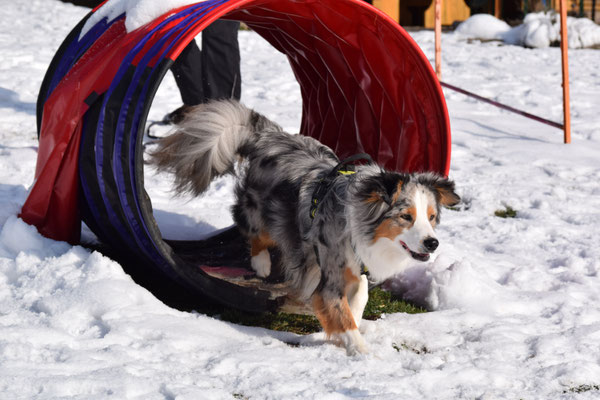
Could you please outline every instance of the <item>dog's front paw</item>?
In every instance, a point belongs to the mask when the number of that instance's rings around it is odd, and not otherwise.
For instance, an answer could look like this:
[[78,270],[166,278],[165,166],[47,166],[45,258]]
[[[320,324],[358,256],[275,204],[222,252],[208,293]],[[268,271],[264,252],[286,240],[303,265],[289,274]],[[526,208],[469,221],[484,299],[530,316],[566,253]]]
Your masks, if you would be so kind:
[[367,354],[369,351],[367,346],[363,338],[357,328],[352,330],[348,330],[338,335],[343,344],[346,349],[347,355],[352,356],[359,354]]
[[271,272],[271,261],[269,251],[266,249],[261,250],[256,256],[251,256],[251,265],[257,276],[261,278],[265,278],[269,276]]

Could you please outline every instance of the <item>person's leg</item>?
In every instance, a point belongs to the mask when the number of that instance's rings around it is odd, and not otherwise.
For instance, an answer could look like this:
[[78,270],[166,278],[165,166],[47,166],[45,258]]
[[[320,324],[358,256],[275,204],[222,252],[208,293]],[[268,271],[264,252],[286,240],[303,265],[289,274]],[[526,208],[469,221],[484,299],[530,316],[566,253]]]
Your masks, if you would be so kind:
[[174,62],[171,69],[180,92],[184,105],[190,106],[203,103],[205,99],[202,80],[202,53],[193,39],[184,49],[179,56]]
[[204,101],[215,99],[233,98],[239,101],[241,94],[241,86],[240,55],[237,37],[240,23],[236,21],[218,20],[202,31],[202,69],[203,77]]

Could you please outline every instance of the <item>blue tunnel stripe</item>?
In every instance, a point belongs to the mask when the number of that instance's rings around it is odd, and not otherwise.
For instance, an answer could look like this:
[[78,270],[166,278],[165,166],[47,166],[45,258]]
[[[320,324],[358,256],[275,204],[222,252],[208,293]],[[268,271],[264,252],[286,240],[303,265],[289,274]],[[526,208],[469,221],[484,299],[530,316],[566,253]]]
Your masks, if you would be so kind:
[[[135,210],[130,210],[125,194],[122,189],[128,187],[125,178],[125,174],[117,173],[118,183],[121,189],[119,194],[126,207],[126,213],[128,213],[128,220],[132,221],[136,220],[135,216],[141,216],[141,212],[139,208],[139,196],[136,190],[135,164],[135,155],[137,138],[139,134],[143,132],[144,127],[140,126],[140,120],[144,106],[148,89],[153,76],[160,64],[160,60],[163,60],[173,47],[178,43],[182,36],[192,28],[198,20],[204,17],[218,5],[225,2],[222,0],[213,2],[204,9],[197,12],[194,16],[192,23],[188,25],[185,29],[178,33],[168,46],[162,50],[159,61],[155,64],[143,85],[142,93],[136,104],[133,120],[129,144],[129,183],[134,189],[135,205]],[[136,73],[132,84],[127,94],[120,114],[124,116],[128,113],[124,110],[129,107],[134,86],[141,84],[136,82],[143,77],[142,71],[158,52],[163,48],[162,43],[157,43],[143,58],[138,65]],[[123,143],[121,134],[117,134],[118,143],[115,143],[119,151]],[[124,122],[120,117],[117,132],[124,128]],[[119,164],[120,159],[116,159],[115,169],[121,171],[123,167]],[[142,222],[144,231],[150,238],[144,219],[140,218]],[[174,28],[172,32],[177,31]]]
[[[135,173],[135,152],[137,138],[142,128],[138,129],[141,114],[146,98],[148,88],[156,70],[171,48],[176,44],[182,33],[180,33],[173,39],[160,56],[159,61],[152,69],[145,82],[140,81],[144,76],[143,72],[148,64],[154,57],[163,45],[170,38],[171,34],[166,35],[165,39],[156,44],[143,58],[138,65],[132,82],[123,102],[118,122],[115,144],[115,154],[121,154],[123,150],[127,117],[131,119],[131,114],[128,112],[134,92],[138,87],[142,85],[142,92],[135,104],[131,132],[129,136],[129,175],[124,172],[120,157],[113,158],[113,164],[120,200],[128,222],[132,230],[136,233],[134,238],[139,239],[138,244],[145,248],[156,248],[156,244],[149,232],[145,221],[142,216],[139,204],[139,196],[137,192],[135,182],[136,178]],[[127,191],[130,186],[133,190],[133,203],[128,202]],[[201,16],[205,15],[208,10],[205,10]]]
[[[124,135],[128,134],[125,130],[125,122],[130,101],[144,69],[148,62],[154,58],[173,34],[187,25],[188,30],[199,20],[204,17],[215,7],[227,1],[221,0],[202,3],[188,8],[166,19],[144,37],[125,58],[104,98],[96,133],[96,165],[97,177],[102,198],[105,207],[110,221],[125,241],[130,241],[132,235],[136,243],[131,243],[132,247],[136,247],[162,267],[169,265],[161,254],[148,230],[139,208],[139,197],[135,185],[135,156],[131,157],[129,164],[130,172],[129,177],[135,200],[133,210],[127,199],[127,184],[120,158]],[[103,131],[107,103],[126,73],[132,61],[142,49],[152,35],[166,24],[182,16],[187,16],[184,20],[170,29],[168,34],[150,49],[146,53],[136,68],[134,75],[119,112],[115,134],[115,144],[113,156],[113,177],[117,186],[117,191],[128,226],[124,226],[118,217],[108,197],[104,177]],[[148,80],[144,85],[142,94],[137,102],[129,145],[131,149],[130,155],[135,153],[135,145],[138,133],[139,120],[145,99],[148,84]],[[161,54],[161,59],[165,57],[168,52],[177,42],[185,32],[184,28]],[[133,231],[133,235],[129,234],[129,229]],[[152,77],[151,73],[148,79]]]
[[[122,191],[122,187],[119,191],[117,179],[124,174],[121,168],[118,170],[113,170],[113,177],[117,186],[117,192],[122,210],[125,214],[126,220],[128,226],[122,226],[121,222],[113,212],[111,202],[106,194],[106,187],[102,184],[101,192],[106,205],[109,210],[109,218],[116,226],[121,235],[126,235],[126,240],[130,240],[132,236],[138,247],[148,256],[156,262],[160,264],[165,264],[165,261],[158,250],[155,242],[151,239],[145,226],[140,230],[134,215],[133,216],[126,204],[123,204],[124,197]],[[184,25],[189,22],[194,20],[195,14],[192,9],[192,12],[185,12],[189,15],[185,20],[177,25],[159,40],[159,43],[154,45],[145,56],[152,58],[177,28]],[[153,32],[149,32],[134,48],[128,55],[123,62],[123,66],[127,66],[140,51],[151,36]],[[124,122],[127,115],[120,115],[117,120],[117,124],[115,132],[115,139],[122,138],[123,134]],[[117,75],[109,89],[109,95],[119,84],[126,71],[122,69]],[[113,153],[113,168],[114,166],[114,161],[119,159],[118,153]],[[160,29],[168,20],[158,25],[155,30]],[[129,87],[136,87],[135,79],[132,79],[133,83]],[[99,174],[102,175],[103,169],[98,169]],[[129,229],[133,229],[133,235],[129,234]],[[126,103],[128,99],[123,99]],[[97,140],[102,140],[102,138],[97,138]],[[197,7],[201,9],[205,7]]]
[[116,22],[125,17],[125,13],[111,21],[109,23],[106,18],[100,21],[95,25],[79,40],[79,34],[75,35],[72,42],[69,45],[63,54],[51,80],[44,99],[45,102],[49,96],[59,83],[74,65],[81,57],[92,45],[103,34]]

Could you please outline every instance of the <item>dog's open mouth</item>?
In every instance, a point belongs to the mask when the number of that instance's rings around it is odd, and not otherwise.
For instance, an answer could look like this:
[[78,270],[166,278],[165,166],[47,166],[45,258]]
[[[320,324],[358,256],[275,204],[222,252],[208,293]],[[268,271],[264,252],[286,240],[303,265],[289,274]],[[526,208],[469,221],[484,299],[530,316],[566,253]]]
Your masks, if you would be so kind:
[[430,256],[430,254],[426,253],[418,253],[413,251],[402,241],[400,241],[400,243],[406,251],[410,254],[413,259],[424,262],[429,260]]

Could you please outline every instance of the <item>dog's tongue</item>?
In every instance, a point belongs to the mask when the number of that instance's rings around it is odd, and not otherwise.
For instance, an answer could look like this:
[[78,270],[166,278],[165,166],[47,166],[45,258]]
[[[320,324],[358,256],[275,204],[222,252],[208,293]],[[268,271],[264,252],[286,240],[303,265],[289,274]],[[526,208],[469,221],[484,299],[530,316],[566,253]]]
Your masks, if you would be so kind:
[[411,256],[415,259],[419,261],[423,261],[424,262],[429,260],[430,256],[430,254],[424,253],[418,253],[411,251]]
[[426,253],[417,253],[411,250],[404,242],[400,242],[405,249],[409,252],[413,259],[424,262],[429,260],[430,256],[430,254]]

